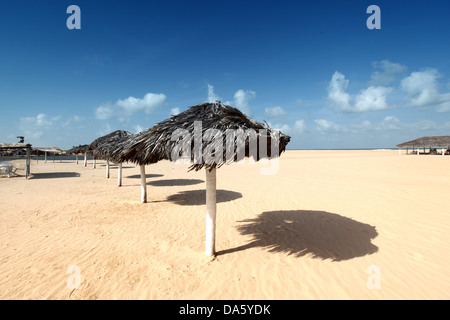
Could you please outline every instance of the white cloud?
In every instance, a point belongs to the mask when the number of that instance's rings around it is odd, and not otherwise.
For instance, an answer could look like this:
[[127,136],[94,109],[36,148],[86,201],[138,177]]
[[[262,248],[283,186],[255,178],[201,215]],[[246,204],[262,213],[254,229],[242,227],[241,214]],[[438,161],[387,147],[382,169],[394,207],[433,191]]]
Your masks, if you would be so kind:
[[342,132],[346,131],[346,128],[331,121],[330,121],[323,119],[316,119],[315,122],[317,125],[316,130],[320,133],[333,133]]
[[392,92],[393,89],[391,88],[379,86],[375,87],[371,86],[366,89],[363,89],[360,94],[355,97],[355,103],[352,111],[358,111],[381,110],[388,108],[386,99],[388,94]]
[[[253,116],[253,113],[249,103],[250,100],[256,97],[256,93],[251,90],[246,90],[240,89],[234,93],[234,101],[225,101],[224,104],[227,105],[234,106],[245,114],[250,117]],[[213,85],[208,84],[208,102],[211,103],[218,101],[223,101],[220,97],[215,94]]]
[[290,125],[285,123],[281,123],[273,124],[270,122],[268,122],[269,127],[270,127],[275,130],[281,131],[282,133],[290,135],[291,134],[301,134],[307,131],[307,128],[304,120],[302,119],[295,121],[295,122],[293,126]]
[[33,140],[34,139],[38,139],[44,136],[45,132],[51,129],[56,128],[59,124],[62,128],[65,122],[61,121],[62,117],[58,115],[56,116],[50,116],[43,113],[39,113],[38,115],[29,117],[21,117],[18,127],[22,135],[24,135],[27,140],[29,139]]
[[425,106],[435,104],[439,101],[439,94],[437,88],[437,79],[439,75],[436,69],[430,69],[425,71],[417,72],[412,72],[409,77],[404,78],[401,82],[401,88],[407,93],[407,97],[409,98],[412,105],[422,107],[420,106]]
[[401,125],[399,120],[397,117],[393,116],[386,116],[379,126],[379,129],[384,130],[397,130],[401,129]]
[[103,105],[96,108],[95,113],[96,118],[102,120],[106,120],[114,118],[116,114],[116,110],[114,110],[114,106],[110,104],[106,104],[108,105]]
[[422,71],[413,72],[407,77],[402,80],[401,84],[401,88],[406,92],[408,101],[413,106],[420,107],[437,106],[437,112],[446,112],[450,111],[450,93],[441,93],[439,92],[437,79],[442,77],[436,69],[427,69]]
[[129,113],[133,113],[143,111],[147,114],[151,114],[155,109],[161,106],[164,102],[167,97],[163,94],[147,93],[142,99],[136,98],[131,96],[126,99],[122,100],[118,100],[116,103],[117,106],[122,107],[125,111]]
[[291,132],[292,128],[287,124],[275,124],[272,126],[270,126],[272,129],[277,130],[285,134],[289,134]]
[[285,110],[279,106],[274,106],[276,107],[269,108],[265,108],[265,110],[264,115],[269,118],[273,118],[285,115],[287,114]]
[[328,97],[339,109],[344,110],[351,110],[350,103],[350,99],[351,99],[349,94],[344,91],[348,86],[349,81],[345,77],[344,75],[336,71],[333,75],[330,83],[328,89]]
[[221,98],[215,94],[214,90],[214,86],[208,84],[208,98],[207,102],[209,103],[213,103],[217,101],[221,101]]
[[173,108],[170,110],[170,114],[171,116],[174,115],[178,115],[180,113],[180,109],[177,107],[178,108]]
[[116,119],[120,121],[124,121],[128,119],[132,114],[139,112],[143,112],[147,114],[151,114],[158,108],[164,105],[167,96],[161,93],[157,94],[153,93],[148,93],[142,98],[136,98],[131,96],[125,99],[120,99],[114,104],[107,103],[109,104],[102,105],[96,108],[95,113],[96,118],[102,120]]
[[297,120],[294,125],[294,128],[295,132],[299,134],[303,133],[307,131],[307,128],[304,120],[303,119],[301,120]]
[[246,90],[240,89],[235,93],[234,98],[234,105],[241,111],[248,116],[251,117],[253,114],[248,102],[252,99],[256,97],[256,93],[254,91],[250,90]]
[[353,130],[353,132],[364,132],[376,130],[376,127],[368,120],[364,120],[359,124],[355,124],[351,126]]
[[397,63],[393,63],[388,60],[384,60],[380,61],[376,61],[372,62],[373,69],[381,69],[381,71],[374,71],[371,76],[371,83],[373,84],[386,85],[391,83],[396,80],[398,76],[406,71],[407,67]]
[[[440,125],[430,120],[421,120],[416,122],[408,123],[401,122],[396,116],[388,115],[381,121],[377,123],[372,123],[368,120],[364,120],[361,124],[355,124],[350,126],[352,132],[360,134],[362,132],[372,132],[380,134],[376,132],[398,131],[401,130],[407,132],[427,131],[436,130],[436,132],[441,132],[441,131],[448,130],[450,122]],[[435,135],[439,135],[438,133]]]
[[134,128],[135,134],[139,133],[145,130],[145,128],[138,124],[133,126],[135,127]]
[[42,137],[43,136],[43,132],[41,131],[25,131],[25,136],[30,138],[33,139],[38,139]]
[[20,120],[21,126],[25,128],[36,127],[51,127],[55,125],[55,123],[61,119],[61,116],[57,116],[51,117],[45,114],[41,113],[34,117],[21,117]]
[[344,75],[336,71],[333,75],[328,88],[328,97],[337,108],[339,111],[358,112],[377,110],[382,110],[388,108],[387,99],[387,95],[392,92],[392,88],[380,86],[371,86],[365,89],[362,89],[359,94],[353,97],[348,93],[346,92],[349,82]]

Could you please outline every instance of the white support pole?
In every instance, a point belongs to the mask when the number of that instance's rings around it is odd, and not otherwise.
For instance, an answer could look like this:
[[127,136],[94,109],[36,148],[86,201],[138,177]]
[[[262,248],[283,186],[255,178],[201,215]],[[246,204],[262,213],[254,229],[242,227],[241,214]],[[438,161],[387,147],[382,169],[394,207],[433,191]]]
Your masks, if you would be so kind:
[[401,155],[401,148],[399,148],[399,155]]
[[216,218],[216,168],[214,168],[210,171],[206,170],[206,210],[207,208],[206,217],[206,230],[205,251],[207,256],[215,256],[215,240]]
[[109,160],[107,160],[106,167],[106,178],[110,178],[110,169]]
[[141,201],[142,203],[146,203],[147,201],[147,193],[146,182],[145,165],[140,165],[141,184]]
[[26,149],[26,179],[27,179],[31,172],[30,173],[31,157],[31,149],[32,148],[28,147]]
[[119,163],[118,166],[118,185],[119,187],[122,186],[122,163]]
[[417,147],[417,155],[419,155],[420,147]]
[[84,156],[84,167],[87,167],[87,154],[85,151]]
[[444,157],[444,147],[442,147],[442,154]]

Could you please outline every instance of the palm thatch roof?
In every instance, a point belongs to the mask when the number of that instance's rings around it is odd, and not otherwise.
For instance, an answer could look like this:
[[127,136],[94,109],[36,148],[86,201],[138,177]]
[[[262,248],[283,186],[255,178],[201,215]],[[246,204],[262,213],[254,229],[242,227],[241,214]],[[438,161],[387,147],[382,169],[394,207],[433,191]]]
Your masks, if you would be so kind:
[[31,146],[31,144],[23,143],[0,143],[0,148],[5,149],[9,149],[30,148]]
[[[195,145],[201,143],[202,150],[212,147],[214,138],[206,139],[208,129],[216,129],[215,138],[218,131],[222,134],[223,142],[223,159],[213,163],[205,163],[204,159],[198,160],[195,150],[189,153],[192,165],[188,169],[197,171],[204,167],[209,170],[237,160],[237,156],[244,152],[246,157],[250,156],[249,138],[243,145],[236,143],[236,137],[232,146],[226,144],[226,130],[253,130],[258,138],[264,136],[267,146],[267,157],[279,156],[285,149],[291,137],[284,135],[280,131],[276,155],[271,153],[272,136],[277,132],[266,125],[250,118],[237,109],[217,102],[218,103],[205,103],[194,106],[179,114],[171,117],[138,134],[122,142],[111,155],[115,162],[132,162],[142,165],[152,164],[162,160],[172,160],[172,152],[179,142],[172,139],[177,130],[181,130],[189,134],[189,140],[184,142],[189,144],[192,150]],[[259,143],[261,139],[257,139],[257,153],[255,162],[266,156],[258,154],[260,149]],[[195,130],[195,121],[201,121],[201,134]],[[231,153],[235,155],[231,157],[225,157]]]
[[66,151],[67,154],[83,154],[86,152],[89,145],[84,144],[86,145],[80,145],[72,148]]
[[134,135],[127,131],[121,130],[117,130],[104,136],[100,137],[95,140],[88,146],[88,150],[90,150],[95,158],[102,159],[109,159],[112,152],[118,147],[119,143],[125,139],[130,138]]
[[430,137],[423,137],[406,142],[397,145],[397,147],[401,148],[408,147],[430,147],[437,146],[441,147],[446,146],[450,146],[450,136],[432,136]]
[[36,150],[41,152],[45,152],[61,154],[66,153],[63,150],[58,147],[34,147],[33,150]]

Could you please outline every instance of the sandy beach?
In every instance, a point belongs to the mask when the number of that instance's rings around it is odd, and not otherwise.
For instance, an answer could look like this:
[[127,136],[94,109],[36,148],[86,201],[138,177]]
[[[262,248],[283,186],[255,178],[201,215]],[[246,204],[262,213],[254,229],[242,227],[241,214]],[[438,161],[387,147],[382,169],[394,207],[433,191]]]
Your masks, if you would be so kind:
[[[226,165],[217,170],[217,210],[216,259],[210,260],[205,257],[205,171],[187,172],[189,166],[163,161],[146,167],[149,203],[140,203],[139,167],[124,163],[123,186],[118,188],[116,165],[111,169],[111,178],[105,179],[105,161],[99,161],[96,169],[73,161],[31,161],[31,178],[0,176],[0,299],[450,299],[450,209],[448,201],[450,192],[450,156],[426,155],[399,155],[397,150],[367,150],[363,151],[287,151],[280,157],[278,172],[272,175],[260,175],[263,163]],[[13,162],[20,168],[24,168],[24,160]]]

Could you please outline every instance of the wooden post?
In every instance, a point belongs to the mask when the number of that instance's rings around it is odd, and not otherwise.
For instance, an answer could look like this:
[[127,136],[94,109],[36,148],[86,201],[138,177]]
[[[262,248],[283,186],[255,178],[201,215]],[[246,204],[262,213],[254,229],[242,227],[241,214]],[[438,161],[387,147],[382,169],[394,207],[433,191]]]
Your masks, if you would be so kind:
[[31,156],[31,152],[30,147],[27,147],[26,150],[26,180],[30,174],[30,166]]
[[106,163],[106,178],[110,178],[110,169],[109,160],[107,160]]
[[119,187],[122,186],[122,163],[119,163],[118,166],[118,185]]
[[46,164],[47,162],[47,153],[45,150],[45,160],[44,158]]
[[210,171],[206,170],[206,210],[207,208],[206,217],[206,230],[205,251],[207,256],[215,256],[215,241],[216,219],[216,168],[214,168]]
[[95,170],[96,166],[96,160],[97,159],[93,158],[93,167]]
[[78,164],[78,154],[76,154],[76,164]]
[[142,203],[146,203],[147,201],[147,193],[146,182],[145,165],[140,165],[141,184],[141,201]]
[[85,152],[84,155],[84,167],[87,167],[87,152]]

